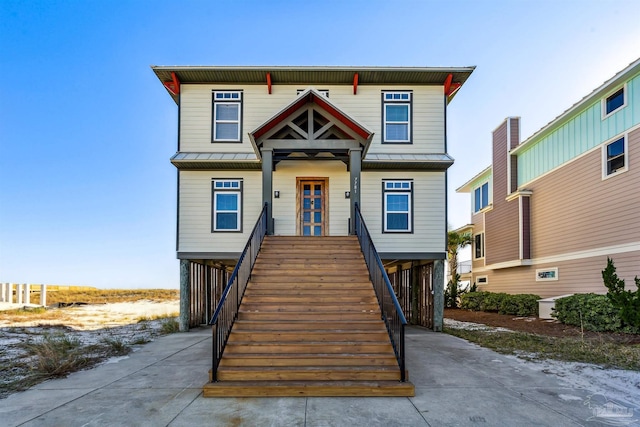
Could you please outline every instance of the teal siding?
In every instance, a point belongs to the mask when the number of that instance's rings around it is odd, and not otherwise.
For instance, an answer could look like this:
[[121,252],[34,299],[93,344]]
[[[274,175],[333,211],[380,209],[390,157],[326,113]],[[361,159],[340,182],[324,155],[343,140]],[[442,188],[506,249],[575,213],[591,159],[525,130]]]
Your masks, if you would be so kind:
[[518,153],[518,185],[524,184],[588,151],[632,127],[640,123],[640,73],[627,82],[627,106],[602,121],[601,99],[594,101],[576,114],[557,126],[550,132],[541,135],[534,140],[527,141],[528,146]]

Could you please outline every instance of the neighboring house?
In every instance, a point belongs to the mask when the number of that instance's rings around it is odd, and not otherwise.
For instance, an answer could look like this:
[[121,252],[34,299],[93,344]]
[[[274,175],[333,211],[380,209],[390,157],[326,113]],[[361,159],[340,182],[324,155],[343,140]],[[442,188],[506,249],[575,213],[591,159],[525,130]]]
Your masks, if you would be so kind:
[[[422,292],[420,306],[433,302],[432,291],[441,297],[446,253],[447,209],[446,202],[447,170],[454,161],[447,153],[447,106],[475,67],[452,68],[368,67],[295,67],[155,66],[151,67],[178,107],[178,148],[170,162],[178,169],[177,256],[181,261],[182,316],[192,326],[207,322],[230,269],[234,266],[264,205],[268,211],[268,234],[287,236],[345,236],[353,233],[354,210],[357,204],[399,295],[420,280]],[[442,313],[430,311],[424,324],[440,328]],[[408,312],[413,297],[400,296]],[[423,310],[407,316],[425,317]]]
[[608,256],[614,260],[618,275],[626,280],[628,289],[635,289],[632,278],[640,273],[640,60],[637,60],[526,140],[520,143],[520,118],[510,116],[493,131],[493,164],[457,189],[458,193],[471,193],[471,219],[474,234],[472,278],[479,290],[513,293],[534,293],[546,298],[574,293],[606,293],[601,274]]

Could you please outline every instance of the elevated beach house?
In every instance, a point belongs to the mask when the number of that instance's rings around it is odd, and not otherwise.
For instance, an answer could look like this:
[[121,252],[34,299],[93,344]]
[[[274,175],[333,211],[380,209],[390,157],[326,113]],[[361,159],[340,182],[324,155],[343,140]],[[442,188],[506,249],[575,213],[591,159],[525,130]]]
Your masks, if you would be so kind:
[[[154,72],[178,107],[178,147],[170,162],[178,169],[177,255],[181,264],[181,329],[208,323],[214,325],[214,357],[210,388],[205,388],[206,395],[224,394],[219,384],[259,378],[263,387],[278,378],[319,384],[329,378],[345,381],[404,381],[403,330],[407,321],[440,330],[442,326],[442,298],[447,225],[447,170],[454,161],[447,153],[447,106],[473,71],[473,67],[451,68],[370,67],[152,66]],[[314,394],[333,393],[307,385],[293,393]],[[239,395],[261,394],[246,386]],[[390,350],[391,359],[374,359]],[[385,387],[364,387],[370,394]],[[271,371],[257,373],[264,364]]]
[[577,293],[607,293],[600,274],[607,264],[607,257],[613,259],[619,276],[627,281],[627,289],[635,289],[633,278],[640,273],[640,60],[637,60],[578,102],[526,140],[520,142],[520,118],[508,117],[492,132],[493,163],[456,190],[471,195],[471,219],[474,241],[472,252],[472,282],[477,284],[479,290],[512,293],[532,293],[548,298]]

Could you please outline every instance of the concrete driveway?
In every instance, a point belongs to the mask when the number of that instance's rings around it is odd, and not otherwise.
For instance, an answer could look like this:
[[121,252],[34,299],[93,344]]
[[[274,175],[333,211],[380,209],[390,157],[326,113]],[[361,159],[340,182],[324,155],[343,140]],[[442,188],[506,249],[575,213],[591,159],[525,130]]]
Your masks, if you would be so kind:
[[64,379],[49,381],[0,401],[0,426],[340,426],[532,426],[609,425],[613,421],[635,425],[640,414],[639,402],[613,402],[609,405],[588,402],[594,390],[567,386],[557,377],[533,369],[525,362],[501,355],[449,335],[412,327],[407,330],[407,363],[411,381],[416,385],[416,396],[412,398],[202,398],[201,392],[210,364],[211,341],[209,328],[165,336],[143,346],[125,358],[116,359],[90,370],[75,373]]

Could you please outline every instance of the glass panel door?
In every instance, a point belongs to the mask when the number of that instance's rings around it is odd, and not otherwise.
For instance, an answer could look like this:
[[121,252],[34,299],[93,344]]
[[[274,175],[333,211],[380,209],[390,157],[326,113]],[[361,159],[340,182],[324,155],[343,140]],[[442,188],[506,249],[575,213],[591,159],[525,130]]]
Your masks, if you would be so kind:
[[324,196],[324,181],[302,181],[300,187],[301,191],[300,194],[301,216],[300,220],[301,224],[300,231],[303,236],[321,236],[325,235],[325,229],[324,225],[325,221]]

